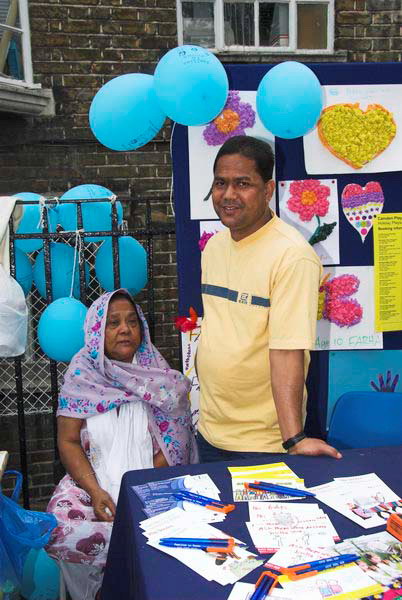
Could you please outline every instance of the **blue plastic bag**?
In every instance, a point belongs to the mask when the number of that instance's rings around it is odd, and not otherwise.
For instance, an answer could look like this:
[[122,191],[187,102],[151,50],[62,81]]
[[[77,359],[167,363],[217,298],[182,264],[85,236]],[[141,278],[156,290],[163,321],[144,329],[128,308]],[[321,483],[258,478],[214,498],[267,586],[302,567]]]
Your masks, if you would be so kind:
[[[22,584],[24,564],[29,551],[33,548],[43,548],[48,542],[52,531],[57,525],[57,521],[54,515],[42,512],[37,512],[24,509],[17,503],[22,483],[22,475],[17,471],[6,471],[5,475],[17,475],[14,492],[10,498],[0,492],[0,590],[5,587],[3,591],[8,592],[11,585],[15,587]],[[3,574],[3,563],[5,567]]]

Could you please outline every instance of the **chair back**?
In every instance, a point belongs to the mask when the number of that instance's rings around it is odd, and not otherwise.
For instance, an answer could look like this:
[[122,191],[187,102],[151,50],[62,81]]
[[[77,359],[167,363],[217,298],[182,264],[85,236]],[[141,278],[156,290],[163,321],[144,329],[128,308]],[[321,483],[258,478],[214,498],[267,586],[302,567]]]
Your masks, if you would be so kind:
[[354,391],[346,393],[339,397],[334,407],[328,430],[327,442],[338,449],[401,445],[402,441],[402,393]]

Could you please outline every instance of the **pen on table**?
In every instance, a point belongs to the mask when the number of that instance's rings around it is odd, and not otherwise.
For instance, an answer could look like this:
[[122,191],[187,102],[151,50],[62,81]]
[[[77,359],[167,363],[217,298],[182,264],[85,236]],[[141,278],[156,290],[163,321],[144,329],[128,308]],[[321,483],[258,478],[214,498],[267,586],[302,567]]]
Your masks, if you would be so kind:
[[[214,538],[210,539],[182,538],[163,538],[159,541],[159,545],[167,547],[200,549],[208,552],[225,553],[232,553],[234,549],[235,543],[233,538],[218,540]],[[194,540],[192,541],[185,541],[187,540]]]
[[246,547],[246,544],[244,544],[239,542],[235,542],[234,537],[224,538],[188,538],[184,537],[182,538],[170,537],[165,538],[161,538],[160,542],[185,543],[201,543],[209,545],[214,544],[220,545],[221,544],[229,544]]
[[219,500],[204,496],[203,495],[188,491],[184,490],[177,490],[179,491],[173,493],[178,494],[179,494],[186,497],[193,498],[206,501],[207,502],[212,503],[216,503],[224,505],[224,503]]
[[303,490],[297,488],[293,488],[272,484],[261,482],[257,482],[253,483],[244,483],[244,486],[252,491],[261,492],[267,491],[274,492],[286,495],[298,497],[305,497],[303,496],[315,497],[314,493]]
[[332,557],[328,559],[323,559],[324,562],[320,564],[314,564],[314,562],[297,565],[285,568],[281,568],[282,573],[287,575],[292,580],[308,577],[314,575],[319,572],[353,562],[359,559],[359,555],[353,555],[345,556],[339,555],[339,557]]
[[235,509],[235,505],[231,504],[224,504],[223,502],[210,498],[202,496],[195,494],[191,494],[186,492],[182,492],[178,491],[173,494],[174,497],[183,501],[183,500],[204,506],[208,509],[226,513],[231,511]]
[[308,566],[312,567],[321,566],[322,564],[326,564],[335,561],[343,560],[348,561],[354,561],[360,558],[357,554],[349,553],[335,555],[334,556],[316,560],[314,561],[295,564],[288,567],[289,569],[293,569],[297,567],[304,567]]
[[269,571],[264,571],[260,576],[256,584],[255,585],[255,589],[249,600],[263,600],[276,585],[277,583],[277,578],[274,574]]

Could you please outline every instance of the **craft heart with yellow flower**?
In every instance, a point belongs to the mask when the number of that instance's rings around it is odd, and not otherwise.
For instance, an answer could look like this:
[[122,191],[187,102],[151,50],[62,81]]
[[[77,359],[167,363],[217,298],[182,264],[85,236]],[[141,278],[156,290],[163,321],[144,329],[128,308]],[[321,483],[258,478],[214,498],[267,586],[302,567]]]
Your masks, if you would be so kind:
[[358,104],[343,103],[329,106],[322,111],[318,124],[318,135],[324,146],[335,156],[354,168],[359,169],[376,157],[387,148],[395,136],[396,132],[396,125],[392,113],[379,104],[370,104],[364,112]]

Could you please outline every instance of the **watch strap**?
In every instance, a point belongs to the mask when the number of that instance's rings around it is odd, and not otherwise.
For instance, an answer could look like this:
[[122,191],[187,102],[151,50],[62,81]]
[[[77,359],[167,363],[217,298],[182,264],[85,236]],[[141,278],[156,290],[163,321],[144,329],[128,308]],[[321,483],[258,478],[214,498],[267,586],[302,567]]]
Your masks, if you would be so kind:
[[289,438],[285,441],[282,443],[282,447],[286,450],[288,450],[298,443],[299,442],[307,437],[303,430],[297,434],[296,435]]

